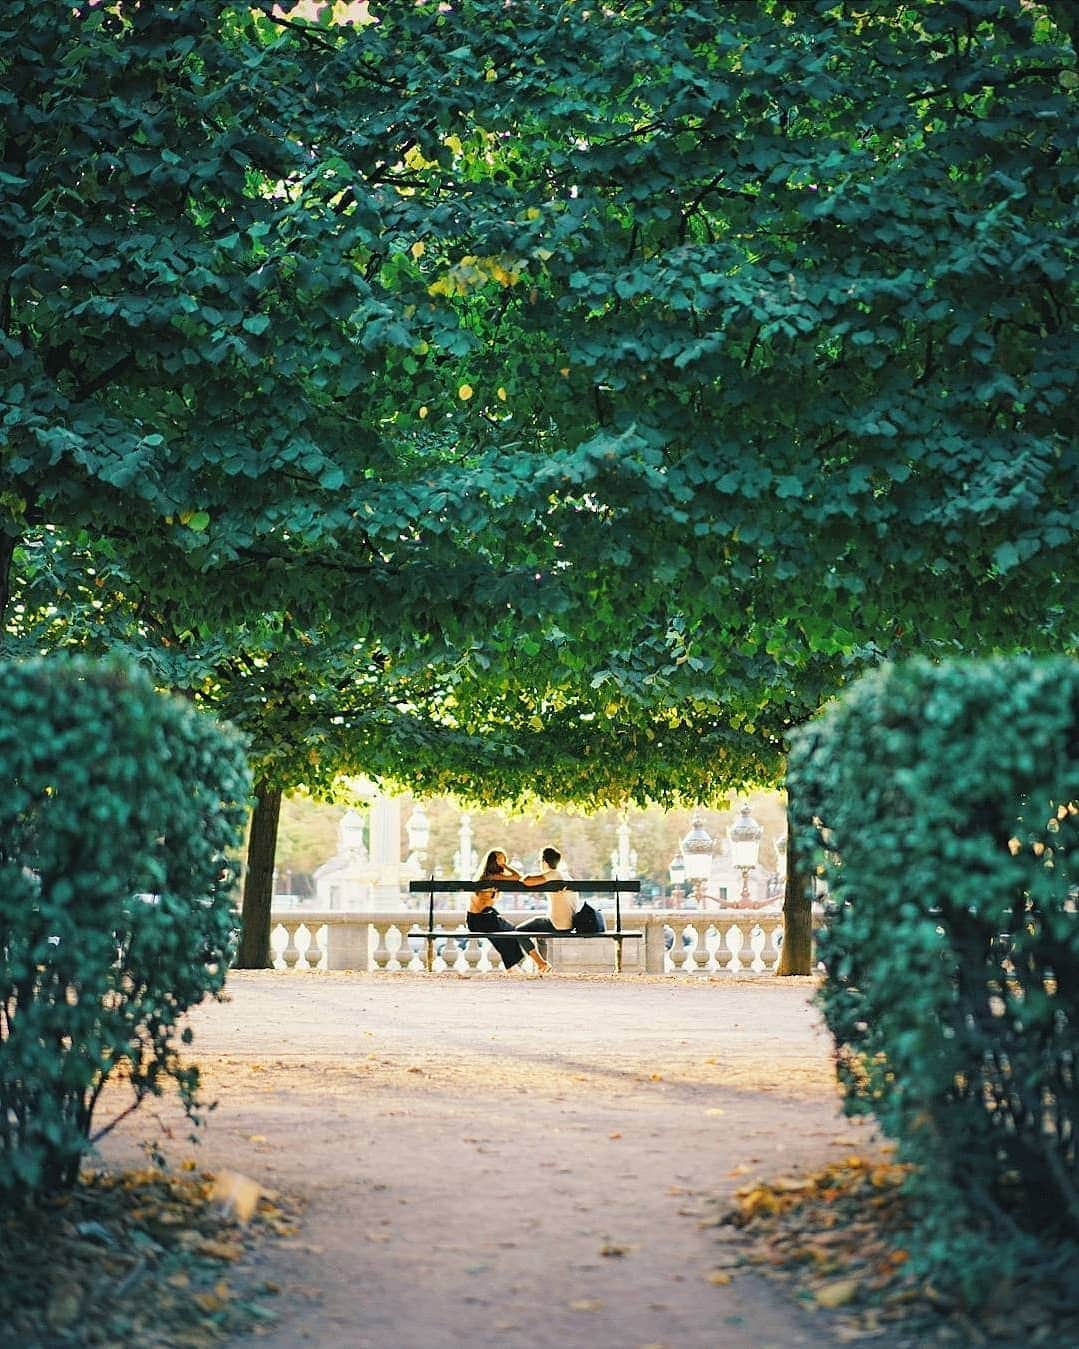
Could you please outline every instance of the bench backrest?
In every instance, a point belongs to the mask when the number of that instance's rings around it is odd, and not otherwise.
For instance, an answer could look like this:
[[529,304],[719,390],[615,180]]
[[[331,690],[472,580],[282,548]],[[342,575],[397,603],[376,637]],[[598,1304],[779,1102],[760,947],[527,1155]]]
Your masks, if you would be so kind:
[[482,890],[492,890],[514,892],[540,892],[568,890],[580,893],[610,894],[639,892],[641,887],[640,880],[552,880],[539,885],[525,886],[520,880],[439,880],[413,880],[408,885],[411,893],[435,893],[476,892]]

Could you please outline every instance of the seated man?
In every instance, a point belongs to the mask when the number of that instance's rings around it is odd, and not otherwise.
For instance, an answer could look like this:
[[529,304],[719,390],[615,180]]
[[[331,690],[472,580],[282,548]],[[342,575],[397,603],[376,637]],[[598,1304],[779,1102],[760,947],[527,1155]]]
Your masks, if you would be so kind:
[[[569,932],[573,930],[575,909],[573,892],[568,890],[558,890],[548,893],[549,913],[547,917],[533,919],[518,926],[517,932]],[[561,855],[555,847],[545,847],[542,852],[543,872],[523,877],[522,884],[531,887],[559,880],[567,881],[572,878],[560,867]],[[545,960],[548,954],[546,942],[538,938],[537,947]]]

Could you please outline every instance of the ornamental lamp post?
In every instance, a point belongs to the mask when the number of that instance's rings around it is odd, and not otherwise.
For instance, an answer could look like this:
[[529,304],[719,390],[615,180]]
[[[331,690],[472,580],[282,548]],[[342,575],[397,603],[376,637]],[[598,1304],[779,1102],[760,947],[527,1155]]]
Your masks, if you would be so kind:
[[712,866],[712,856],[714,841],[704,827],[703,817],[698,811],[694,815],[689,833],[682,839],[681,850],[685,860],[685,871],[687,879],[694,883],[698,907],[704,909],[703,885],[710,877]]
[[741,901],[745,905],[750,899],[748,881],[749,873],[756,867],[759,856],[760,842],[764,831],[762,826],[752,817],[748,803],[741,808],[738,820],[729,832],[732,864],[742,872],[743,882]]
[[406,824],[406,831],[410,850],[421,854],[426,851],[429,842],[430,830],[429,820],[421,804],[417,801],[414,805]]
[[686,877],[686,870],[682,852],[678,851],[669,865],[669,874],[672,890],[672,906],[676,906],[676,902],[680,902],[684,897],[683,887]]
[[777,862],[777,880],[776,889],[778,894],[784,894],[786,881],[786,867],[788,840],[787,835],[782,835],[774,844]]

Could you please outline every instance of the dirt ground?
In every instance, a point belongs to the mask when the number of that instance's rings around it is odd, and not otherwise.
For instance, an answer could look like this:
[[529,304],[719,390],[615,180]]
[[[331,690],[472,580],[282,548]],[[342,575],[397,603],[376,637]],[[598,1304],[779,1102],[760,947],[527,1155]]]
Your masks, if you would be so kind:
[[598,1349],[779,1349],[836,1344],[826,1312],[796,1303],[775,1286],[744,1272],[723,1287],[709,1282],[717,1250],[707,1200],[754,1179],[793,1174],[875,1146],[869,1131],[841,1118],[824,1033],[809,1003],[812,981],[737,977],[373,975],[267,972],[233,974],[227,1001],[195,1012],[193,1052],[216,1108],[194,1149],[178,1111],[167,1104],[131,1117],[102,1145],[105,1161],[123,1166],[140,1157],[143,1142],[157,1139],[173,1163],[195,1156],[201,1169],[232,1168],[305,1202],[302,1231],[259,1250],[257,1276],[280,1285],[277,1324],[256,1342],[265,1349],[429,1349],[462,1345],[541,1349],[587,1344]]

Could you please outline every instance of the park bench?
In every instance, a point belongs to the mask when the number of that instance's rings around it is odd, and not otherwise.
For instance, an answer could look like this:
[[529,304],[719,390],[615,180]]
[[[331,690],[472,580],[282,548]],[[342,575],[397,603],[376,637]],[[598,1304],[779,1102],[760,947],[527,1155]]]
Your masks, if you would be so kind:
[[[479,890],[492,890],[533,894],[565,890],[587,895],[615,894],[615,926],[598,933],[558,932],[525,934],[532,938],[547,941],[563,939],[586,940],[607,939],[615,941],[615,972],[622,972],[622,944],[624,940],[641,939],[644,931],[622,929],[621,893],[637,893],[640,889],[640,880],[553,880],[540,885],[526,886],[519,880],[437,880],[430,878],[409,883],[409,893],[426,893],[428,897],[428,922],[425,929],[412,929],[407,936],[423,938],[426,942],[426,967],[429,972],[433,969],[434,942],[440,938],[461,939],[462,931],[435,927],[435,894],[469,892],[474,893]],[[469,937],[484,938],[489,934],[468,932]]]

